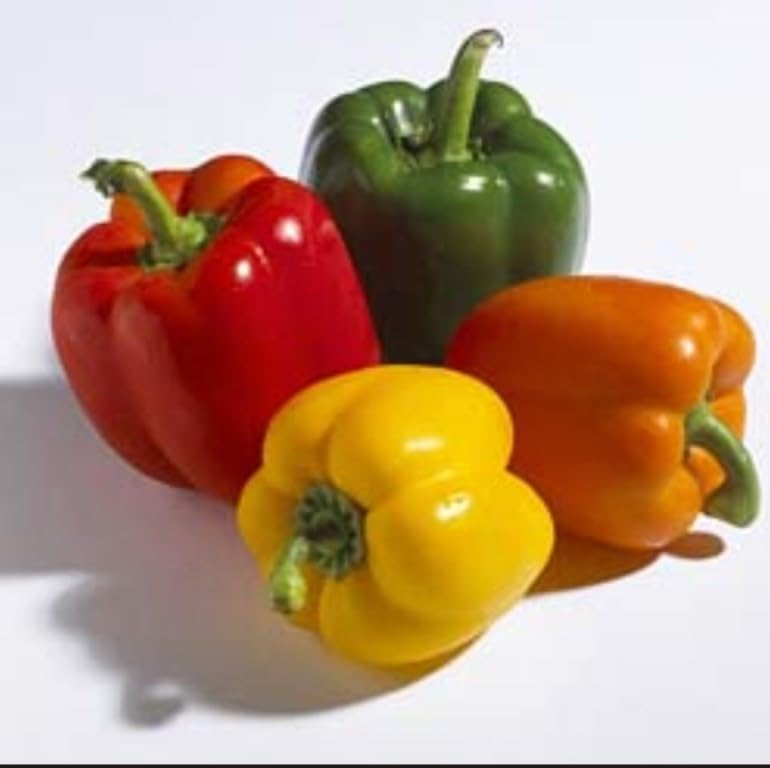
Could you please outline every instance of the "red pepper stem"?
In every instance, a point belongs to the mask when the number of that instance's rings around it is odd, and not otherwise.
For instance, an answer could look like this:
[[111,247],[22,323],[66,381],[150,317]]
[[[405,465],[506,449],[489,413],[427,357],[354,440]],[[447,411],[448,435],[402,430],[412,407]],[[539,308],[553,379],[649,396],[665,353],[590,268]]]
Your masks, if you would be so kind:
[[756,468],[750,455],[742,442],[722,421],[717,418],[706,403],[701,403],[689,412],[685,421],[685,428],[688,445],[697,445],[710,452],[720,464],[726,476],[723,484],[711,493],[704,502],[704,513],[739,527],[747,527],[757,518],[760,507],[760,490]]
[[177,214],[146,169],[138,163],[124,160],[110,161],[101,159],[94,162],[81,176],[94,182],[98,190],[108,197],[120,194],[128,195],[140,208],[151,235],[150,247],[142,259],[151,267],[179,267],[188,262],[205,244],[209,235],[206,224],[193,215],[182,217]]
[[474,33],[463,43],[454,60],[445,87],[444,104],[438,121],[436,147],[439,158],[444,161],[460,162],[472,158],[469,147],[470,131],[479,84],[479,75],[485,58],[492,45],[502,46],[503,38],[499,31],[492,29],[484,29]]

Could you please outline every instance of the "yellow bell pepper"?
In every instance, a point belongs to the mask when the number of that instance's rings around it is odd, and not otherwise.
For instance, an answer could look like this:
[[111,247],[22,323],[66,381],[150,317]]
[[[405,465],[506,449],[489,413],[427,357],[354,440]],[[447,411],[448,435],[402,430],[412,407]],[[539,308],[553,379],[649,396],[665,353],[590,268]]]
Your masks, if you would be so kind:
[[333,650],[356,660],[383,666],[410,664],[442,656],[472,640],[521,597],[543,569],[553,547],[553,526],[546,506],[529,486],[505,470],[513,447],[513,427],[505,405],[489,387],[466,375],[438,368],[411,366],[380,366],[324,380],[297,395],[276,415],[267,432],[263,465],[245,487],[238,508],[238,523],[242,536],[268,578],[273,605],[300,625],[316,630]]

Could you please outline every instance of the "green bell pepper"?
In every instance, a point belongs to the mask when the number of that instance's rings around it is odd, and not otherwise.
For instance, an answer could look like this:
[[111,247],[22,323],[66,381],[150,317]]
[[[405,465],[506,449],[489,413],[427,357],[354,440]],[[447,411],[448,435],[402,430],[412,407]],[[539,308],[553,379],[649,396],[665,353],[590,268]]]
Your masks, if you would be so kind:
[[311,128],[300,177],[321,195],[336,219],[364,284],[387,359],[396,362],[440,362],[452,333],[472,308],[485,298],[512,283],[535,277],[577,271],[582,261],[588,223],[588,193],[580,162],[565,141],[550,127],[534,116],[523,95],[503,83],[478,80],[486,51],[503,40],[496,30],[483,30],[470,36],[457,53],[448,78],[425,90],[407,82],[393,81],[373,85],[335,99],[324,108]]

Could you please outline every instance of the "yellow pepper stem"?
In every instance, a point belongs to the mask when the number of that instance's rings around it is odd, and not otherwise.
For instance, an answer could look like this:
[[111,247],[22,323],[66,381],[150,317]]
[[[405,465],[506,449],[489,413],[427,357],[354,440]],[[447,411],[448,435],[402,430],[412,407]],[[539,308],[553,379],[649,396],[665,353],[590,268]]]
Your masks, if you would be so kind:
[[271,574],[270,581],[270,593],[274,609],[282,613],[291,614],[300,611],[305,603],[307,591],[307,585],[300,567],[307,561],[310,547],[309,543],[302,535],[291,539],[285,546]]
[[273,607],[280,612],[289,614],[298,612],[304,607],[307,593],[306,581],[302,571],[302,565],[312,564],[325,575],[339,580],[364,560],[365,554],[363,527],[363,510],[349,497],[337,488],[325,483],[313,483],[308,489],[295,510],[295,534],[288,540],[271,573],[269,584]]

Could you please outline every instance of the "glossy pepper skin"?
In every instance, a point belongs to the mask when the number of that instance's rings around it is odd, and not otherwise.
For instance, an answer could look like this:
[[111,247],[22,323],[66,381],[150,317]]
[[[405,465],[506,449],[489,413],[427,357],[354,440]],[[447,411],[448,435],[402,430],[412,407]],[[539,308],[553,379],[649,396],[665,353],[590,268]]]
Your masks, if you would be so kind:
[[542,569],[552,550],[553,534],[549,512],[532,489],[504,469],[512,450],[513,428],[505,406],[493,392],[475,379],[443,369],[412,366],[382,366],[333,378],[301,392],[280,411],[267,432],[264,465],[246,486],[238,508],[238,522],[243,538],[269,580],[274,606],[303,626],[318,631],[326,643],[341,654],[362,662],[385,666],[402,665],[442,656],[476,637],[523,594]]
[[575,534],[624,548],[660,549],[685,532],[701,511],[742,527],[751,523],[759,511],[759,492],[755,468],[741,441],[746,405],[742,388],[754,360],[754,341],[748,325],[734,310],[720,303],[671,286],[609,277],[562,277],[535,281],[503,292],[478,308],[460,328],[448,352],[448,365],[479,377],[495,389],[506,402],[517,424],[518,448],[511,467],[539,490],[550,507],[558,526]]
[[191,171],[162,171],[153,179],[136,163],[98,161],[87,174],[105,194],[115,195],[110,220],[91,227],[71,246],[58,271],[52,307],[53,336],[62,365],[78,400],[104,439],[124,458],[142,472],[167,483],[195,487],[232,502],[260,461],[264,430],[273,413],[292,395],[317,379],[377,362],[379,348],[362,291],[338,231],[321,202],[300,184],[278,177],[252,158],[223,155]]
[[485,30],[470,37],[458,54],[448,78],[426,90],[407,82],[383,82],[340,97],[327,105],[314,122],[305,150],[301,177],[321,195],[335,216],[363,281],[387,360],[392,362],[435,363],[442,361],[447,342],[462,319],[482,300],[510,284],[530,278],[576,271],[582,262],[588,224],[588,193],[582,168],[572,149],[552,128],[534,116],[524,97],[507,84],[477,80],[486,50],[501,39],[498,32]]

